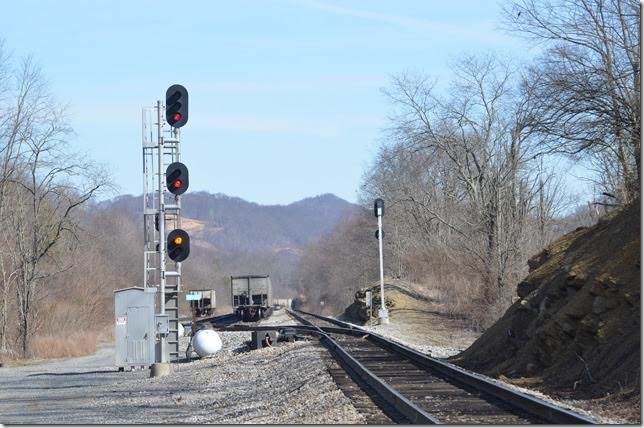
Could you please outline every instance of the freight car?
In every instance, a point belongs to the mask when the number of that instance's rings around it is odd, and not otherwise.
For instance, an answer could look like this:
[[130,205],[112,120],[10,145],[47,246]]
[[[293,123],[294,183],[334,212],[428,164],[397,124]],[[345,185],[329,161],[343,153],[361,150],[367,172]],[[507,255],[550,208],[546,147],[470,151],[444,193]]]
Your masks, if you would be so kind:
[[281,299],[273,299],[273,306],[275,309],[280,308],[284,308],[291,309],[293,299],[291,298],[283,298]]
[[246,276],[231,276],[231,299],[233,310],[243,321],[256,321],[271,315],[273,303],[271,279],[268,275],[261,276],[257,275],[250,275]]
[[216,306],[216,293],[214,289],[207,290],[191,290],[187,291],[186,298],[190,305],[191,312],[196,318],[209,316],[214,313]]

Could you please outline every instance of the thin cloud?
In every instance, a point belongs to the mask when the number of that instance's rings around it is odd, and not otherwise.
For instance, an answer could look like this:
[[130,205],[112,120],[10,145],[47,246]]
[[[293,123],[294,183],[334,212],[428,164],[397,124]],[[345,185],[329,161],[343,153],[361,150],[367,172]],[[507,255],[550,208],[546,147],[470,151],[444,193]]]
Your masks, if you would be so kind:
[[295,3],[314,9],[341,16],[348,16],[377,22],[381,22],[401,28],[411,30],[438,33],[445,36],[464,38],[471,39],[477,41],[485,41],[499,43],[508,42],[508,38],[494,31],[478,30],[470,26],[449,24],[425,19],[421,19],[402,15],[394,15],[381,13],[363,9],[359,9],[342,6],[318,0],[303,0]]
[[303,4],[316,9],[338,15],[355,17],[360,18],[387,23],[409,29],[436,29],[436,24],[428,21],[404,16],[399,16],[386,14],[365,10],[345,7],[317,0],[306,0],[298,4]]
[[250,133],[275,134],[306,135],[325,138],[334,138],[338,136],[338,130],[336,124],[331,122],[325,123],[314,121],[298,120],[294,118],[290,118],[264,115],[240,114],[223,114],[211,115],[201,114],[193,118],[193,127],[204,128]]
[[309,92],[313,90],[324,91],[335,91],[354,90],[358,88],[371,89],[375,90],[387,83],[386,77],[373,75],[348,75],[346,76],[319,76],[278,78],[272,77],[261,78],[253,77],[246,79],[239,79],[210,82],[201,82],[196,85],[200,90],[238,93],[278,93],[282,94],[287,93]]
[[341,114],[330,114],[320,115],[313,118],[308,116],[296,115],[262,114],[246,113],[210,114],[205,111],[191,116],[191,127],[195,129],[202,129],[237,132],[243,134],[251,133],[298,136],[299,137],[305,136],[336,140],[341,137],[345,138],[351,132],[357,128],[375,129],[383,123],[383,117],[375,114],[363,113],[355,114],[348,117]]

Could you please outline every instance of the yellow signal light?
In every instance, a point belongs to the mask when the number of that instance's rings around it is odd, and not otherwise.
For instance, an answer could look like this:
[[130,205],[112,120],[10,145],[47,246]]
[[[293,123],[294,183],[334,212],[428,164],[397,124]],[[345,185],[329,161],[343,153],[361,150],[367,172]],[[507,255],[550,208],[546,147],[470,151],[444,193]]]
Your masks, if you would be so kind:
[[175,245],[181,245],[183,242],[183,240],[181,236],[176,236],[178,237],[175,237],[173,242],[174,242]]

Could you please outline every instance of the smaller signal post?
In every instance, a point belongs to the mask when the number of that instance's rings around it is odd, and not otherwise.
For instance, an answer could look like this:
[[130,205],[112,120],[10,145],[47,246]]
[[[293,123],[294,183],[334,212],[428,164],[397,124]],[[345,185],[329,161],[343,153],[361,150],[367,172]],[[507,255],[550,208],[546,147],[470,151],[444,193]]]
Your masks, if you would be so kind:
[[378,316],[380,324],[389,324],[389,318],[388,311],[385,304],[384,291],[384,278],[383,255],[383,242],[382,219],[384,212],[384,200],[378,197],[374,202],[374,213],[378,220],[378,229],[376,233],[379,243],[379,253],[380,275],[380,286],[381,306],[378,312]]

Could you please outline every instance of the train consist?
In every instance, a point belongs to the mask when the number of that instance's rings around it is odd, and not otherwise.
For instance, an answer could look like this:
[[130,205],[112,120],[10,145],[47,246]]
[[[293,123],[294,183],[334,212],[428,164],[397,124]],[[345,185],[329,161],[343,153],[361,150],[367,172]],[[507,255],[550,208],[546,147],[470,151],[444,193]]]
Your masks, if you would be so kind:
[[244,321],[257,321],[271,315],[273,308],[273,304],[272,287],[270,277],[267,275],[262,276],[258,275],[250,275],[246,276],[231,276],[231,300],[233,311]]
[[186,295],[186,299],[190,305],[191,312],[195,318],[211,316],[213,315],[216,307],[216,293],[214,289],[210,289],[206,290],[189,290]]

